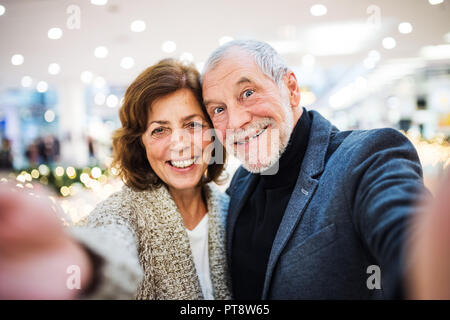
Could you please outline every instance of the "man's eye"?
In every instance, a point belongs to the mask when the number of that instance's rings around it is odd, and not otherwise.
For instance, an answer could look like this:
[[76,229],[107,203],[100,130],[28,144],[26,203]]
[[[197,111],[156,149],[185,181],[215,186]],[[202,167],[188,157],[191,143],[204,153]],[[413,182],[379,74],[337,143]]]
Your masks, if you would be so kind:
[[216,114],[222,113],[224,110],[224,108],[222,107],[216,107],[218,108],[214,108],[213,113]]
[[254,92],[254,90],[248,89],[250,90],[245,90],[242,95],[244,97],[242,98],[247,98],[251,96]]

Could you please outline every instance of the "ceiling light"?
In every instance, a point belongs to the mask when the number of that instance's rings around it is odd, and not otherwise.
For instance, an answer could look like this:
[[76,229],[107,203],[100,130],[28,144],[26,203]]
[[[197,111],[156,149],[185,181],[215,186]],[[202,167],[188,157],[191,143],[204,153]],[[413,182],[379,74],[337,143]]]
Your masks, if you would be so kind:
[[400,33],[405,34],[411,33],[413,29],[412,25],[408,22],[403,22],[398,25],[398,29]]
[[54,40],[60,39],[62,37],[63,33],[62,29],[55,27],[48,30],[48,38]]
[[88,71],[83,71],[80,76],[81,81],[84,83],[88,84],[92,81],[93,77],[93,76],[92,72]]
[[48,67],[48,73],[52,75],[56,75],[60,72],[60,68],[59,64],[55,63],[51,63]]
[[91,0],[91,4],[100,6],[105,5],[107,4],[108,0]]
[[321,4],[316,4],[311,7],[310,10],[311,15],[316,16],[322,16],[326,14],[327,12],[327,7]]
[[11,57],[11,63],[16,66],[19,65],[23,64],[24,60],[24,59],[23,55],[19,54],[16,54]]
[[444,2],[444,0],[428,0],[431,5],[435,5],[440,4]]
[[108,54],[108,50],[107,48],[103,46],[96,47],[94,53],[95,57],[100,58],[105,58]]
[[4,15],[5,11],[6,13],[6,8],[2,5],[0,5],[0,16]]
[[166,53],[171,53],[175,51],[176,49],[176,43],[173,41],[167,41],[162,44],[162,51],[164,51]]
[[132,22],[130,26],[131,31],[136,32],[141,32],[145,31],[146,27],[146,25],[144,21],[140,20],[136,20]]
[[55,117],[55,113],[51,110],[47,110],[44,115],[44,118],[46,122],[50,123],[54,121]]
[[30,87],[32,84],[32,78],[29,76],[25,76],[23,77],[22,77],[21,81],[21,85],[24,87]]
[[233,37],[228,36],[224,36],[220,38],[219,41],[219,45],[221,46],[226,43],[234,40]]
[[117,106],[119,102],[119,100],[117,96],[113,94],[110,95],[109,94],[106,100],[106,105],[111,108],[113,108]]
[[133,67],[135,63],[133,58],[131,57],[124,57],[121,59],[120,66],[124,69],[129,69]]
[[36,90],[41,93],[46,92],[48,90],[48,86],[47,82],[43,81],[39,81],[36,86]]
[[392,49],[396,47],[396,40],[394,38],[390,37],[387,37],[382,40],[382,44],[385,49]]
[[436,59],[434,60],[443,59],[449,59],[450,57],[450,44],[445,44],[447,45],[426,46],[422,48],[420,52],[423,57],[427,59]]

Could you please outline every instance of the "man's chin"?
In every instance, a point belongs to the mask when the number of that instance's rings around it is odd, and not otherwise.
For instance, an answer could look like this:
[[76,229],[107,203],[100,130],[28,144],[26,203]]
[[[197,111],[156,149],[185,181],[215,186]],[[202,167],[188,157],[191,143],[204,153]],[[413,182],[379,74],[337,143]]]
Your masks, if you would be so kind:
[[251,164],[247,162],[241,160],[242,165],[244,169],[252,173],[256,174],[269,175],[273,175],[277,173],[278,171],[278,164],[279,156],[277,156],[265,161],[259,161],[255,164]]
[[235,155],[241,162],[244,169],[252,173],[257,173],[263,175],[273,175],[278,173],[279,161],[282,155],[286,149],[287,144],[280,143],[281,147],[277,153],[271,154],[268,158],[267,156],[262,158],[256,159],[252,159],[252,161],[249,161],[249,156],[241,158],[242,154],[237,154]]

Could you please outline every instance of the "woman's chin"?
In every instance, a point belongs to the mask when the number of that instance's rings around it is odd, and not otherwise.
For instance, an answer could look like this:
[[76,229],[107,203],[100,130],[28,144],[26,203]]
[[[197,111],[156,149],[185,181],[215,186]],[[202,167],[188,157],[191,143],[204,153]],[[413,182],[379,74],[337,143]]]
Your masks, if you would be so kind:
[[164,182],[171,188],[179,190],[191,189],[197,187],[198,187],[204,171],[206,168],[199,164],[194,164],[189,167],[185,168],[177,168],[166,162],[166,166],[164,169]]
[[178,174],[176,175],[172,175],[168,176],[166,180],[166,184],[171,188],[179,190],[185,190],[194,188],[198,186],[200,182],[202,175],[200,174]]
[[192,180],[180,181],[181,180],[174,181],[168,181],[168,183],[167,184],[170,189],[181,190],[186,190],[193,189],[199,186],[200,180],[199,178],[194,184]]

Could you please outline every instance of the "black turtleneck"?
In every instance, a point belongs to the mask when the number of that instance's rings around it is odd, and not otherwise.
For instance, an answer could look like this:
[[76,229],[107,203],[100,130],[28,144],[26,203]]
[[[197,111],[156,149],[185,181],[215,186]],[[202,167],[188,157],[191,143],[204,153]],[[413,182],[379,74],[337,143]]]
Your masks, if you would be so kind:
[[235,226],[231,257],[231,270],[234,298],[239,299],[257,300],[261,299],[265,276],[266,268],[274,239],[283,216],[297,179],[308,143],[311,124],[311,119],[305,108],[291,135],[288,145],[279,160],[279,169],[275,175],[258,175],[255,188],[240,213]]

